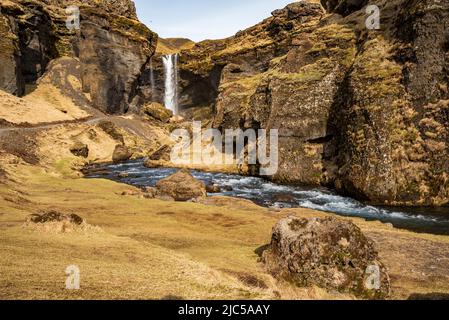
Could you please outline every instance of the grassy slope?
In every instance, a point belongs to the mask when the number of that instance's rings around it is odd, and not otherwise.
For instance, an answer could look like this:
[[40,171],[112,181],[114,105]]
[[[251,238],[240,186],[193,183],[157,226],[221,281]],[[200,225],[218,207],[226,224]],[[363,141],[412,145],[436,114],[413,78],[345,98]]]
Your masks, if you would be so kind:
[[[71,179],[51,170],[47,172],[39,167],[16,165],[9,175],[16,182],[0,185],[0,298],[121,298],[160,299],[165,297],[200,298],[300,298],[348,298],[337,294],[328,294],[318,289],[297,289],[273,280],[257,261],[256,249],[270,241],[271,228],[278,219],[288,214],[311,216],[325,215],[314,211],[299,209],[274,213],[242,201],[208,200],[213,203],[220,202],[220,206],[166,202],[119,195],[130,186],[103,180]],[[391,273],[394,298],[405,298],[414,293],[449,292],[449,237],[422,235],[393,229],[380,223],[353,219],[368,235],[377,241],[381,255]],[[22,227],[25,216],[46,209],[52,209],[79,214],[91,224],[101,227],[102,232],[93,231],[84,233],[58,234],[45,233],[27,229]],[[73,292],[64,291],[65,268],[73,263],[81,268],[81,291]],[[63,165],[59,165],[58,172],[69,172]]]

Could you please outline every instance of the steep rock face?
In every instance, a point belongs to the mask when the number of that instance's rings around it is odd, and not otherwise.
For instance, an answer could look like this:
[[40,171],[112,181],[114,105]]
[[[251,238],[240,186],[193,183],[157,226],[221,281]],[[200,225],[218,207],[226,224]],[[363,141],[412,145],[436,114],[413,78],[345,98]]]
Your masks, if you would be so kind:
[[338,161],[339,171],[335,186],[342,191],[376,203],[441,205],[449,202],[448,123],[448,102],[447,81],[449,4],[444,4],[433,1],[405,1],[398,17],[396,9],[399,2],[392,2],[382,9],[385,24],[383,33],[367,35],[362,45],[344,84],[337,105],[334,126],[339,126],[339,148]]
[[68,0],[41,0],[46,4],[53,6],[61,7],[66,8],[66,7],[76,5],[76,6],[83,5],[87,5],[91,7],[105,11],[108,13],[112,14],[126,17],[130,19],[137,20],[136,8],[133,1],[125,0]]
[[83,81],[83,90],[90,93],[94,104],[107,113],[127,113],[129,106],[136,107],[138,102],[133,100],[137,95],[138,80],[142,70],[149,60],[154,51],[154,45],[150,42],[155,40],[155,35],[137,21],[119,16],[114,16],[89,8],[84,8],[82,12],[81,33],[79,44],[79,58],[83,65],[82,77]]
[[0,14],[0,33],[3,37],[0,37],[0,84],[2,89],[13,94],[19,94],[24,91],[24,87],[22,86],[21,75],[17,70],[18,62],[19,58],[18,39],[14,32],[7,16],[1,13]]
[[[57,57],[68,56],[79,58],[82,69],[81,75],[83,91],[90,95],[93,106],[107,113],[123,113],[133,106],[137,107],[142,102],[135,98],[140,95],[138,85],[140,74],[154,52],[157,40],[157,36],[137,20],[134,5],[130,0],[104,1],[85,1],[47,0],[43,1],[5,0],[1,2],[0,30],[2,35],[1,46],[5,48],[0,55],[0,60],[11,63],[1,65],[2,73],[0,88],[16,95],[25,95],[27,86],[33,86],[38,78],[42,76],[49,62]],[[69,6],[80,6],[80,30],[69,30],[66,25],[68,15],[65,10]]]
[[321,2],[325,9],[329,12],[335,12],[343,15],[347,15],[353,12],[353,11],[361,9],[363,6],[367,5],[369,1],[367,0],[321,0]]
[[[369,15],[365,9],[366,1],[320,1],[330,11],[326,14],[316,1],[295,3],[273,13],[271,18],[228,39],[198,43],[193,49],[180,52],[181,95],[185,107],[210,104],[214,112],[213,126],[220,129],[232,128],[279,129],[279,169],[272,179],[282,182],[330,186],[345,194],[374,203],[400,205],[443,205],[449,202],[448,86],[449,10],[447,2],[403,0],[369,2],[380,7],[381,19],[381,30],[368,30],[365,23]],[[204,90],[212,93],[209,97],[201,96]]]
[[41,3],[29,2],[26,8],[14,2],[9,1],[1,2],[0,30],[2,38],[2,45],[5,49],[1,54],[1,61],[5,62],[0,65],[2,77],[0,84],[0,88],[10,93],[18,95],[22,95],[26,93],[26,85],[33,84],[38,78],[42,76],[48,63],[57,56],[56,39],[52,29],[51,17],[47,11],[45,11]]

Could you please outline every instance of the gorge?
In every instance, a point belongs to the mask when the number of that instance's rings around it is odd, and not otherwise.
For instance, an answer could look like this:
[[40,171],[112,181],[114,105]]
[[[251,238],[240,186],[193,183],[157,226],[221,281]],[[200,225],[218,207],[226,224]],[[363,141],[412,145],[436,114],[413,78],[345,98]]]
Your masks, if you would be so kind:
[[[163,38],[139,20],[133,0],[0,0],[0,299],[293,299],[403,299],[448,297],[449,285],[449,2],[434,0],[318,0],[295,1],[266,15],[266,19],[227,38],[196,42],[183,38]],[[271,151],[278,145],[278,170],[264,178],[262,161],[251,162],[251,138],[231,138],[232,152],[219,147],[221,159],[238,159],[238,149],[245,163],[191,163],[175,166],[171,153],[179,141],[171,134],[179,129],[193,137],[197,129],[225,134],[227,130],[258,133],[253,139]],[[81,271],[81,291],[64,290],[65,271],[71,265]],[[379,270],[382,287],[365,291],[367,271]],[[377,6],[380,14],[379,29],[367,28],[368,6]],[[67,6],[79,8],[79,26],[67,27]],[[263,144],[260,132],[277,131],[277,143]],[[191,148],[184,155],[193,159],[199,155]],[[212,139],[198,143],[201,150]]]

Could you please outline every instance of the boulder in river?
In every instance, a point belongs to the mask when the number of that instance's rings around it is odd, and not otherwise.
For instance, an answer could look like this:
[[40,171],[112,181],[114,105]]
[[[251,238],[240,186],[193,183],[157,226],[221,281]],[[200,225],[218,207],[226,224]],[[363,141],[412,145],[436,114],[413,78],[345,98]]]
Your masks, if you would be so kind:
[[331,217],[322,219],[318,218],[306,219],[291,216],[280,220],[273,229],[271,248],[263,253],[262,259],[270,273],[276,276],[302,287],[315,285],[328,290],[336,290],[343,293],[348,293],[364,299],[384,299],[388,297],[390,292],[390,281],[386,269],[379,259],[378,254],[374,247],[374,243],[366,237],[359,228],[352,222]]
[[168,196],[172,198],[176,201],[187,201],[198,198],[202,198],[207,196],[205,183],[196,179],[192,176],[188,170],[183,169],[168,177],[157,182],[156,187],[158,191],[158,196]]
[[206,191],[209,193],[220,193],[221,191],[221,187],[215,184],[210,184],[206,186]]
[[286,193],[282,193],[284,194],[277,194],[272,197],[272,201],[277,202],[281,202],[288,203],[295,202],[296,200],[294,196]]
[[132,153],[126,146],[122,145],[117,145],[113,153],[113,162],[116,163],[123,162],[128,160],[132,157]]

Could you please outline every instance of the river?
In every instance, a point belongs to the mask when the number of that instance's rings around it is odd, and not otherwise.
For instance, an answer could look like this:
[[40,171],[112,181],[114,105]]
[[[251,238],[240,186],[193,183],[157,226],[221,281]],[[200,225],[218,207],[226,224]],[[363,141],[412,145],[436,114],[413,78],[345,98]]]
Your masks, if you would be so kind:
[[[332,190],[324,188],[316,188],[282,185],[270,182],[262,178],[243,176],[233,174],[204,172],[192,170],[191,172],[194,177],[208,184],[216,184],[222,187],[222,192],[209,195],[221,195],[247,199],[266,207],[288,208],[301,207],[334,213],[341,216],[360,217],[369,220],[376,220],[392,224],[398,228],[425,233],[449,235],[449,207],[386,207],[372,206],[350,198],[339,195]],[[139,187],[154,186],[160,180],[176,172],[175,168],[148,168],[144,166],[144,159],[118,164],[104,165],[99,167],[95,166],[95,170],[91,171],[87,170],[86,178],[101,178],[108,179]],[[120,177],[120,173],[126,173],[127,177]]]

